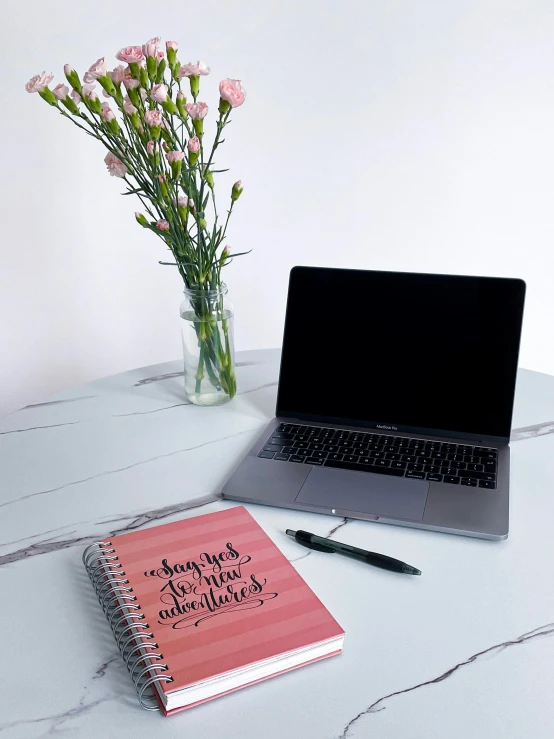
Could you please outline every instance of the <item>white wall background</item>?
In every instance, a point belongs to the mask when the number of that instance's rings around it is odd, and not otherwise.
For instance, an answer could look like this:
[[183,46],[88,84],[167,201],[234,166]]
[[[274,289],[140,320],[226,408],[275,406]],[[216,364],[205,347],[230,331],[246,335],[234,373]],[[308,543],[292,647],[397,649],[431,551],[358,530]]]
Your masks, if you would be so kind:
[[[180,356],[178,306],[182,290],[175,272],[156,263],[165,256],[159,241],[134,223],[135,203],[119,195],[122,183],[106,175],[103,150],[23,86],[29,77],[45,68],[62,81],[65,61],[82,72],[101,55],[112,57],[120,46],[145,42],[153,34],[181,42],[180,61],[203,59],[213,67],[200,96],[216,109],[218,80],[228,76],[242,79],[249,93],[245,106],[236,111],[217,164],[233,168],[223,187],[240,177],[246,185],[230,230],[230,244],[254,252],[231,266],[226,277],[235,302],[238,349],[280,345],[288,270],[297,263],[523,277],[528,285],[521,365],[553,374],[554,270],[554,6],[551,0],[341,0],[203,0],[59,0],[51,2],[5,0],[0,6],[0,145],[1,151],[0,414],[91,378]],[[333,296],[321,295],[322,320],[333,307]]]

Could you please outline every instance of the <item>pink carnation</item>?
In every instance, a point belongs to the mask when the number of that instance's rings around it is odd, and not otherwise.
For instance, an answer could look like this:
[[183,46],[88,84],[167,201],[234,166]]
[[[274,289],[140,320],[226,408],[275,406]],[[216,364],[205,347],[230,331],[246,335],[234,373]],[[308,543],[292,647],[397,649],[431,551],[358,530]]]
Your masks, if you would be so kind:
[[110,123],[109,122],[115,119],[115,115],[108,103],[104,102],[103,104],[102,102],[102,116],[106,122]]
[[149,110],[145,112],[144,118],[147,125],[151,127],[157,127],[162,125],[162,115],[160,111],[156,109],[152,110]]
[[65,64],[64,67],[64,73],[66,76],[74,72],[74,70],[72,66],[68,64]]
[[246,93],[240,80],[227,79],[220,81],[219,90],[221,98],[229,103],[233,108],[241,106],[245,102]]
[[195,136],[190,139],[189,140],[187,146],[189,152],[193,153],[197,153],[200,149],[200,142],[199,137]]
[[172,49],[177,52],[179,47],[178,42],[174,41],[166,41],[166,49]]
[[140,83],[139,80],[133,78],[129,76],[126,76],[123,80],[124,85],[127,90],[132,89],[134,89],[138,87]]
[[142,45],[142,52],[145,57],[152,57],[156,58],[158,49],[157,48],[160,42],[160,37],[154,37],[147,42],[148,43]]
[[168,93],[168,86],[162,83],[162,84],[155,84],[150,93],[151,99],[159,103],[163,103],[167,101]]
[[178,196],[175,200],[176,205],[179,207],[187,208],[188,206],[188,198],[185,194],[185,196]]
[[128,75],[127,69],[123,65],[119,65],[112,70],[108,74],[114,84],[118,85],[124,82],[125,77]]
[[43,92],[48,85],[52,80],[54,75],[43,72],[42,74],[33,76],[25,86],[28,93],[39,92]]
[[86,84],[82,86],[82,96],[88,98],[93,101],[97,99],[97,96],[94,88],[94,84],[90,83],[91,84]]
[[124,163],[110,151],[107,155],[104,160],[107,166],[110,175],[122,178],[126,175],[127,169]]
[[83,79],[85,83],[94,83],[98,79],[106,75],[108,70],[107,69],[107,64],[104,57],[102,57],[95,62],[84,75]]
[[150,140],[147,144],[147,152],[149,155],[153,155],[155,146],[154,141]]
[[203,61],[199,61],[195,64],[191,62],[180,67],[179,71],[177,76],[180,78],[184,77],[197,76],[204,76],[210,74],[210,69]]
[[133,115],[133,114],[138,112],[137,109],[129,98],[129,96],[125,96],[123,107],[125,112],[129,115]]
[[75,90],[73,90],[70,95],[75,104],[79,104],[80,103],[82,99],[79,93]]
[[57,100],[64,100],[68,97],[69,93],[69,89],[65,84],[59,83],[52,91]]
[[163,51],[159,50],[156,57],[158,62],[159,62],[166,57]]
[[192,119],[196,120],[203,119],[207,115],[208,111],[208,105],[202,102],[185,105],[185,109]]
[[164,219],[161,220],[160,220],[156,223],[156,227],[161,230],[168,231],[169,231],[170,225],[168,221]]
[[116,55],[116,58],[120,61],[128,63],[128,64],[140,62],[144,57],[142,49],[140,46],[128,46],[120,49]]
[[184,157],[184,153],[180,151],[168,151],[166,155],[167,160],[170,164],[174,162],[182,161]]

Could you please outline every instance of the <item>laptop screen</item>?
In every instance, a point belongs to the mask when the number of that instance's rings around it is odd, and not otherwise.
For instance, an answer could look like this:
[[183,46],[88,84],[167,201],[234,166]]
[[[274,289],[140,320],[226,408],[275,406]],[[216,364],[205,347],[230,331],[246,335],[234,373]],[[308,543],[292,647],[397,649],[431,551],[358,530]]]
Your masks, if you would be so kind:
[[402,431],[507,438],[510,432],[525,289],[524,281],[512,279],[295,267],[291,272],[276,415]]

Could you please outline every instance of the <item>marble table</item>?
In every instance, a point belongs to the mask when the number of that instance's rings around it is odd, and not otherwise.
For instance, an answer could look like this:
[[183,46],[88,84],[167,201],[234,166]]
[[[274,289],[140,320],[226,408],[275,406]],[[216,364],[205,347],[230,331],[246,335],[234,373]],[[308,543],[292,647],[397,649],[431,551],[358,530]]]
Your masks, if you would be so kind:
[[[205,513],[233,505],[220,499],[221,486],[274,412],[279,354],[276,350],[238,354],[239,395],[232,404],[215,409],[198,408],[184,402],[179,361],[138,369],[67,391],[44,403],[29,406],[0,421],[0,608],[2,671],[0,698],[0,739],[30,739],[54,736],[81,737],[231,739],[329,739],[540,738],[554,737],[554,593],[552,567],[554,560],[554,377],[524,370],[519,373],[512,448],[511,534],[507,541],[494,542],[251,505],[249,509],[346,630],[344,655],[290,673],[169,718],[142,711],[80,561],[84,546],[106,535]],[[284,534],[286,527],[307,529],[397,557],[423,569],[422,578],[409,578],[304,550]]]

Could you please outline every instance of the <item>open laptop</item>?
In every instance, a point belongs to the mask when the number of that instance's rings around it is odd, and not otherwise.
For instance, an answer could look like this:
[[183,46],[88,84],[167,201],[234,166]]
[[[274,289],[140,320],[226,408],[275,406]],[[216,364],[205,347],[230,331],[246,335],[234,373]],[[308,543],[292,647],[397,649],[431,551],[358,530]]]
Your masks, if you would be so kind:
[[294,267],[290,279],[276,414],[223,489],[224,498],[491,539],[507,538],[509,527],[509,442],[526,283],[517,279]]

